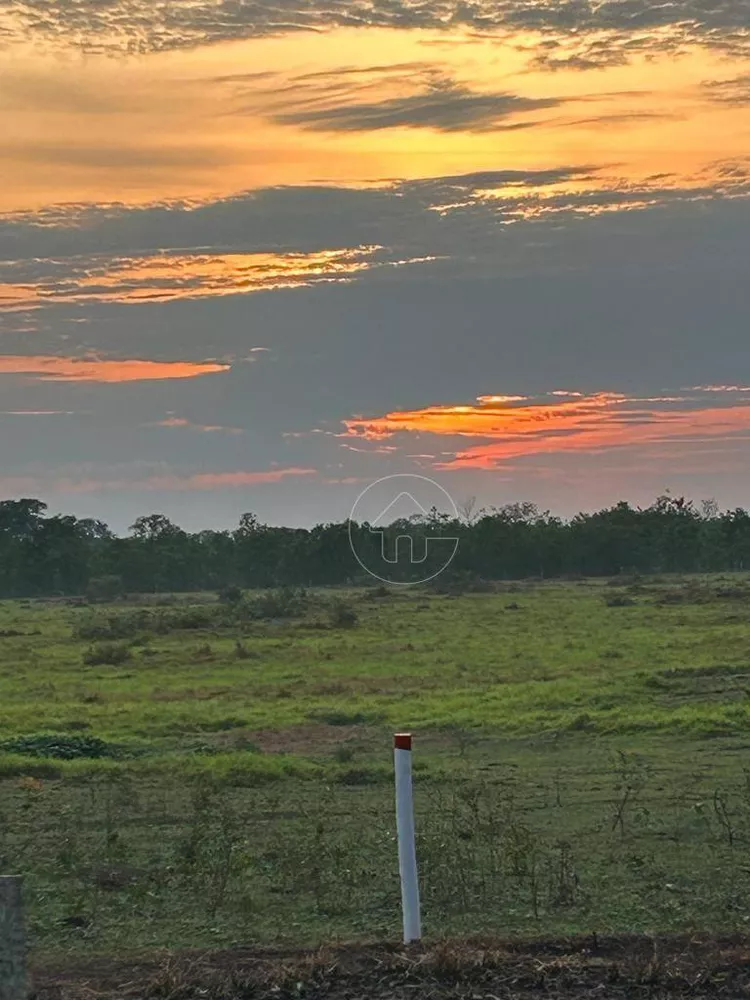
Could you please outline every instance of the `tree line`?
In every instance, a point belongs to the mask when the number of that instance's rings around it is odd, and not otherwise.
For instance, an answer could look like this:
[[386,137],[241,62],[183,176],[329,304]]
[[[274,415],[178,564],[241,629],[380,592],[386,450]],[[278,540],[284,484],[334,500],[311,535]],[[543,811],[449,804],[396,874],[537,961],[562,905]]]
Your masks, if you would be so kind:
[[[126,593],[185,592],[220,589],[348,585],[373,583],[373,574],[393,583],[426,578],[432,569],[441,570],[447,549],[434,541],[457,539],[454,558],[437,578],[443,585],[473,579],[496,581],[510,579],[743,570],[750,567],[750,513],[741,508],[723,511],[711,500],[697,506],[687,498],[664,495],[643,509],[623,501],[603,510],[563,520],[528,503],[517,503],[452,517],[433,509],[428,515],[397,521],[381,530],[352,522],[321,524],[309,529],[267,526],[251,513],[243,515],[237,529],[186,532],[161,513],[138,517],[126,537],[118,537],[102,521],[65,515],[48,515],[46,504],[36,499],[0,500],[0,593],[1,597],[70,596],[87,595],[104,599]],[[422,552],[416,565],[398,541],[409,536],[414,553]]]

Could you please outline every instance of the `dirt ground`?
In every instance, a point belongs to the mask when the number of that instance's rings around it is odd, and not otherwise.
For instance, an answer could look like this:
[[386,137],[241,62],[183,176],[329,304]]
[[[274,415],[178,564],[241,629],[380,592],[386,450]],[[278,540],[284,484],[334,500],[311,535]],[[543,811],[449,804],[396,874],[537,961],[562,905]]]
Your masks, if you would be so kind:
[[540,1000],[617,1000],[621,998],[723,998],[737,1000],[750,996],[750,936],[714,937],[698,935],[665,937],[628,936],[516,942],[493,939],[453,940],[411,948],[394,945],[350,945],[310,951],[262,949],[164,954],[128,959],[94,958],[37,963],[32,969],[34,1000],[156,1000],[323,1000]]

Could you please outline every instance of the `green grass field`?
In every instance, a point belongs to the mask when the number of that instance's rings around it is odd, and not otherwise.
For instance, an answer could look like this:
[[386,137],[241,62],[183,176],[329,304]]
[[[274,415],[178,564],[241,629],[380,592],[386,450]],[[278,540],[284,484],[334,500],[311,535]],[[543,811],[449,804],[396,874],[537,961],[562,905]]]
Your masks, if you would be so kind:
[[260,597],[252,614],[219,605],[212,595],[88,606],[62,601],[5,602],[0,610],[0,872],[25,874],[32,941],[37,953],[247,944],[274,941],[312,943],[339,938],[397,937],[399,905],[391,780],[391,733],[408,727],[415,733],[416,790],[425,927],[428,934],[475,931],[527,934],[643,930],[746,928],[750,922],[750,760],[750,578],[733,577],[520,583],[460,596],[408,589],[311,594],[279,608]]

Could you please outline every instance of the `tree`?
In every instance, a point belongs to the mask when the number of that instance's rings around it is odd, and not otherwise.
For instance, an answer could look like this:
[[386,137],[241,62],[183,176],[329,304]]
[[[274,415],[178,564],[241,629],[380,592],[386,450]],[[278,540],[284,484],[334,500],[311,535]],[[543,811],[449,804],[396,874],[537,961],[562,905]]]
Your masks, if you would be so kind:
[[183,533],[181,529],[172,523],[169,518],[162,514],[151,514],[151,515],[139,517],[129,529],[135,538],[145,541],[156,541],[170,537],[174,538]]
[[[162,513],[138,517],[126,538],[116,537],[102,521],[63,515],[49,516],[44,502],[30,498],[0,501],[0,597],[90,593],[101,600],[118,592],[218,590],[229,587],[268,587],[348,584],[362,575],[350,545],[350,530],[358,552],[368,552],[376,566],[384,544],[395,550],[400,535],[409,535],[417,555],[429,550],[430,557],[442,562],[443,552],[434,540],[459,538],[458,550],[451,564],[453,572],[494,580],[538,576],[552,577],[566,574],[613,575],[623,572],[681,572],[738,570],[750,567],[750,514],[742,508],[722,513],[714,500],[696,507],[688,498],[665,493],[646,508],[635,508],[623,501],[605,509],[563,521],[527,502],[513,503],[457,518],[436,510],[373,530],[370,525],[351,522],[320,524],[310,529],[264,526],[253,513],[244,514],[236,530],[187,533]],[[383,566],[388,575],[406,583],[417,571],[405,558],[396,565]]]
[[27,538],[33,535],[40,523],[48,504],[35,499],[21,499],[0,501],[0,532],[15,538]]

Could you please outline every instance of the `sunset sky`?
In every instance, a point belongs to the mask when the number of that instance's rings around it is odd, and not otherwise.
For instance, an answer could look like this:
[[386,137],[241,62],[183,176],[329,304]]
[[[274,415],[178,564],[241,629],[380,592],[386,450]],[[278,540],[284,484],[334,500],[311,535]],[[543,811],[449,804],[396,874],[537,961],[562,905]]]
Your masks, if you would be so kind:
[[231,527],[246,510],[275,525],[344,519],[368,483],[406,471],[433,478],[461,505],[474,496],[478,507],[528,499],[563,516],[625,499],[643,505],[665,490],[750,508],[750,0],[164,0],[0,0],[0,497],[39,496],[55,510],[102,518],[122,531],[140,514],[162,511],[186,528]]

